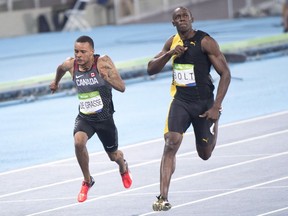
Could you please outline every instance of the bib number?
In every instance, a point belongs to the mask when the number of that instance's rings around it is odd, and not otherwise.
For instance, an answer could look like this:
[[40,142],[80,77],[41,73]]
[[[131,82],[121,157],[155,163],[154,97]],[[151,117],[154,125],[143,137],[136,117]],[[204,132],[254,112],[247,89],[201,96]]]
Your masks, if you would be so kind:
[[173,65],[174,81],[177,86],[196,86],[196,83],[194,69],[194,65],[190,64],[175,64]]
[[103,103],[100,95],[98,91],[94,91],[96,92],[84,93],[80,93],[79,92],[78,97],[80,101],[79,105],[80,109],[80,112],[84,114],[93,114],[101,111],[103,107]]

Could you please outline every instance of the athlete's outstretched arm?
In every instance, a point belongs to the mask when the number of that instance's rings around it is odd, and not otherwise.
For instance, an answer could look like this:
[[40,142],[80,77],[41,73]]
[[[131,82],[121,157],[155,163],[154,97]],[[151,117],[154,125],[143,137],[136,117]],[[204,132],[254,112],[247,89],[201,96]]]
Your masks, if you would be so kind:
[[62,63],[62,64],[57,67],[55,78],[50,84],[49,86],[52,93],[53,94],[56,90],[57,92],[58,86],[59,88],[59,83],[62,78],[66,73],[68,70],[72,76],[73,68],[73,66],[74,58],[69,58]]
[[205,36],[201,42],[202,48],[204,52],[206,52],[214,68],[219,75],[220,79],[216,95],[214,104],[212,108],[206,112],[205,117],[215,120],[218,119],[219,114],[219,110],[221,110],[222,106],[222,102],[227,92],[231,79],[231,73],[225,58],[223,54],[220,50],[218,43],[211,37],[209,36]]
[[110,83],[113,88],[121,92],[124,92],[125,90],[125,84],[120,75],[118,71],[110,57],[106,55],[99,57],[97,63],[97,68],[101,77],[109,83]]

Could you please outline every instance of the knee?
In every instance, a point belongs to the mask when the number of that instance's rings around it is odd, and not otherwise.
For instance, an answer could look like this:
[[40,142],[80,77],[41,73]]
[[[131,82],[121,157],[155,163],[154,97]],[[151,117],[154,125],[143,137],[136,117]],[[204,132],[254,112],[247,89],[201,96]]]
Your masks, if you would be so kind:
[[164,152],[166,153],[170,152],[168,153],[176,153],[179,148],[180,145],[182,140],[182,136],[181,135],[179,136],[166,136],[165,141],[165,145]]
[[76,150],[81,150],[85,148],[86,146],[87,141],[87,137],[82,135],[76,134],[74,137],[74,145]]
[[85,143],[81,142],[75,140],[74,143],[75,149],[78,151],[80,151],[84,149],[85,147]]
[[165,151],[167,151],[171,152],[172,150],[172,152],[176,150],[177,150],[177,143],[173,141],[169,140],[166,140],[165,143]]
[[120,151],[118,150],[114,152],[107,152],[108,156],[110,160],[110,161],[115,162],[119,160],[119,158],[123,157],[123,153]]
[[198,155],[201,159],[206,161],[207,160],[211,157],[213,149],[213,148],[210,147],[212,146],[201,147],[200,148],[198,144],[197,146],[197,151]]
[[116,161],[116,154],[114,153],[108,153],[108,156],[111,162],[112,160],[112,162]]
[[205,153],[201,152],[198,152],[199,157],[203,160],[206,161],[210,158],[212,154],[210,153],[203,152]]

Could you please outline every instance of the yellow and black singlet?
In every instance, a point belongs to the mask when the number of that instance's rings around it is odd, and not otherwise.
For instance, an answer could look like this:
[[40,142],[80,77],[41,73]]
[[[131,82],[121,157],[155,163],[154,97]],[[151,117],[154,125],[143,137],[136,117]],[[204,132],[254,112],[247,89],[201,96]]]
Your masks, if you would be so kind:
[[205,36],[209,36],[208,34],[202,31],[198,30],[193,37],[187,40],[182,41],[179,35],[177,33],[174,37],[170,49],[174,49],[178,45],[180,45],[188,47],[187,51],[182,55],[180,57],[172,56],[173,77],[171,89],[171,95],[176,99],[187,102],[206,99],[210,99],[213,95],[214,86],[212,82],[210,74],[211,64],[207,54],[204,53],[201,48],[201,41]]

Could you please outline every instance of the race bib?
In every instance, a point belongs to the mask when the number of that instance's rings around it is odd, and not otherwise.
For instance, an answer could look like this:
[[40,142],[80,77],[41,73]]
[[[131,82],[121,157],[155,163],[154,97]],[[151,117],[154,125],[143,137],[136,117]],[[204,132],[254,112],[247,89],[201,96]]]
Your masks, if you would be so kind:
[[174,77],[174,81],[175,85],[180,86],[195,86],[196,84],[194,69],[194,65],[190,64],[180,64],[174,63],[173,67]]
[[80,93],[79,92],[78,97],[80,101],[79,108],[80,106],[80,112],[84,114],[93,114],[101,111],[103,107],[103,103],[100,95],[98,91],[93,91],[95,92],[85,93]]

